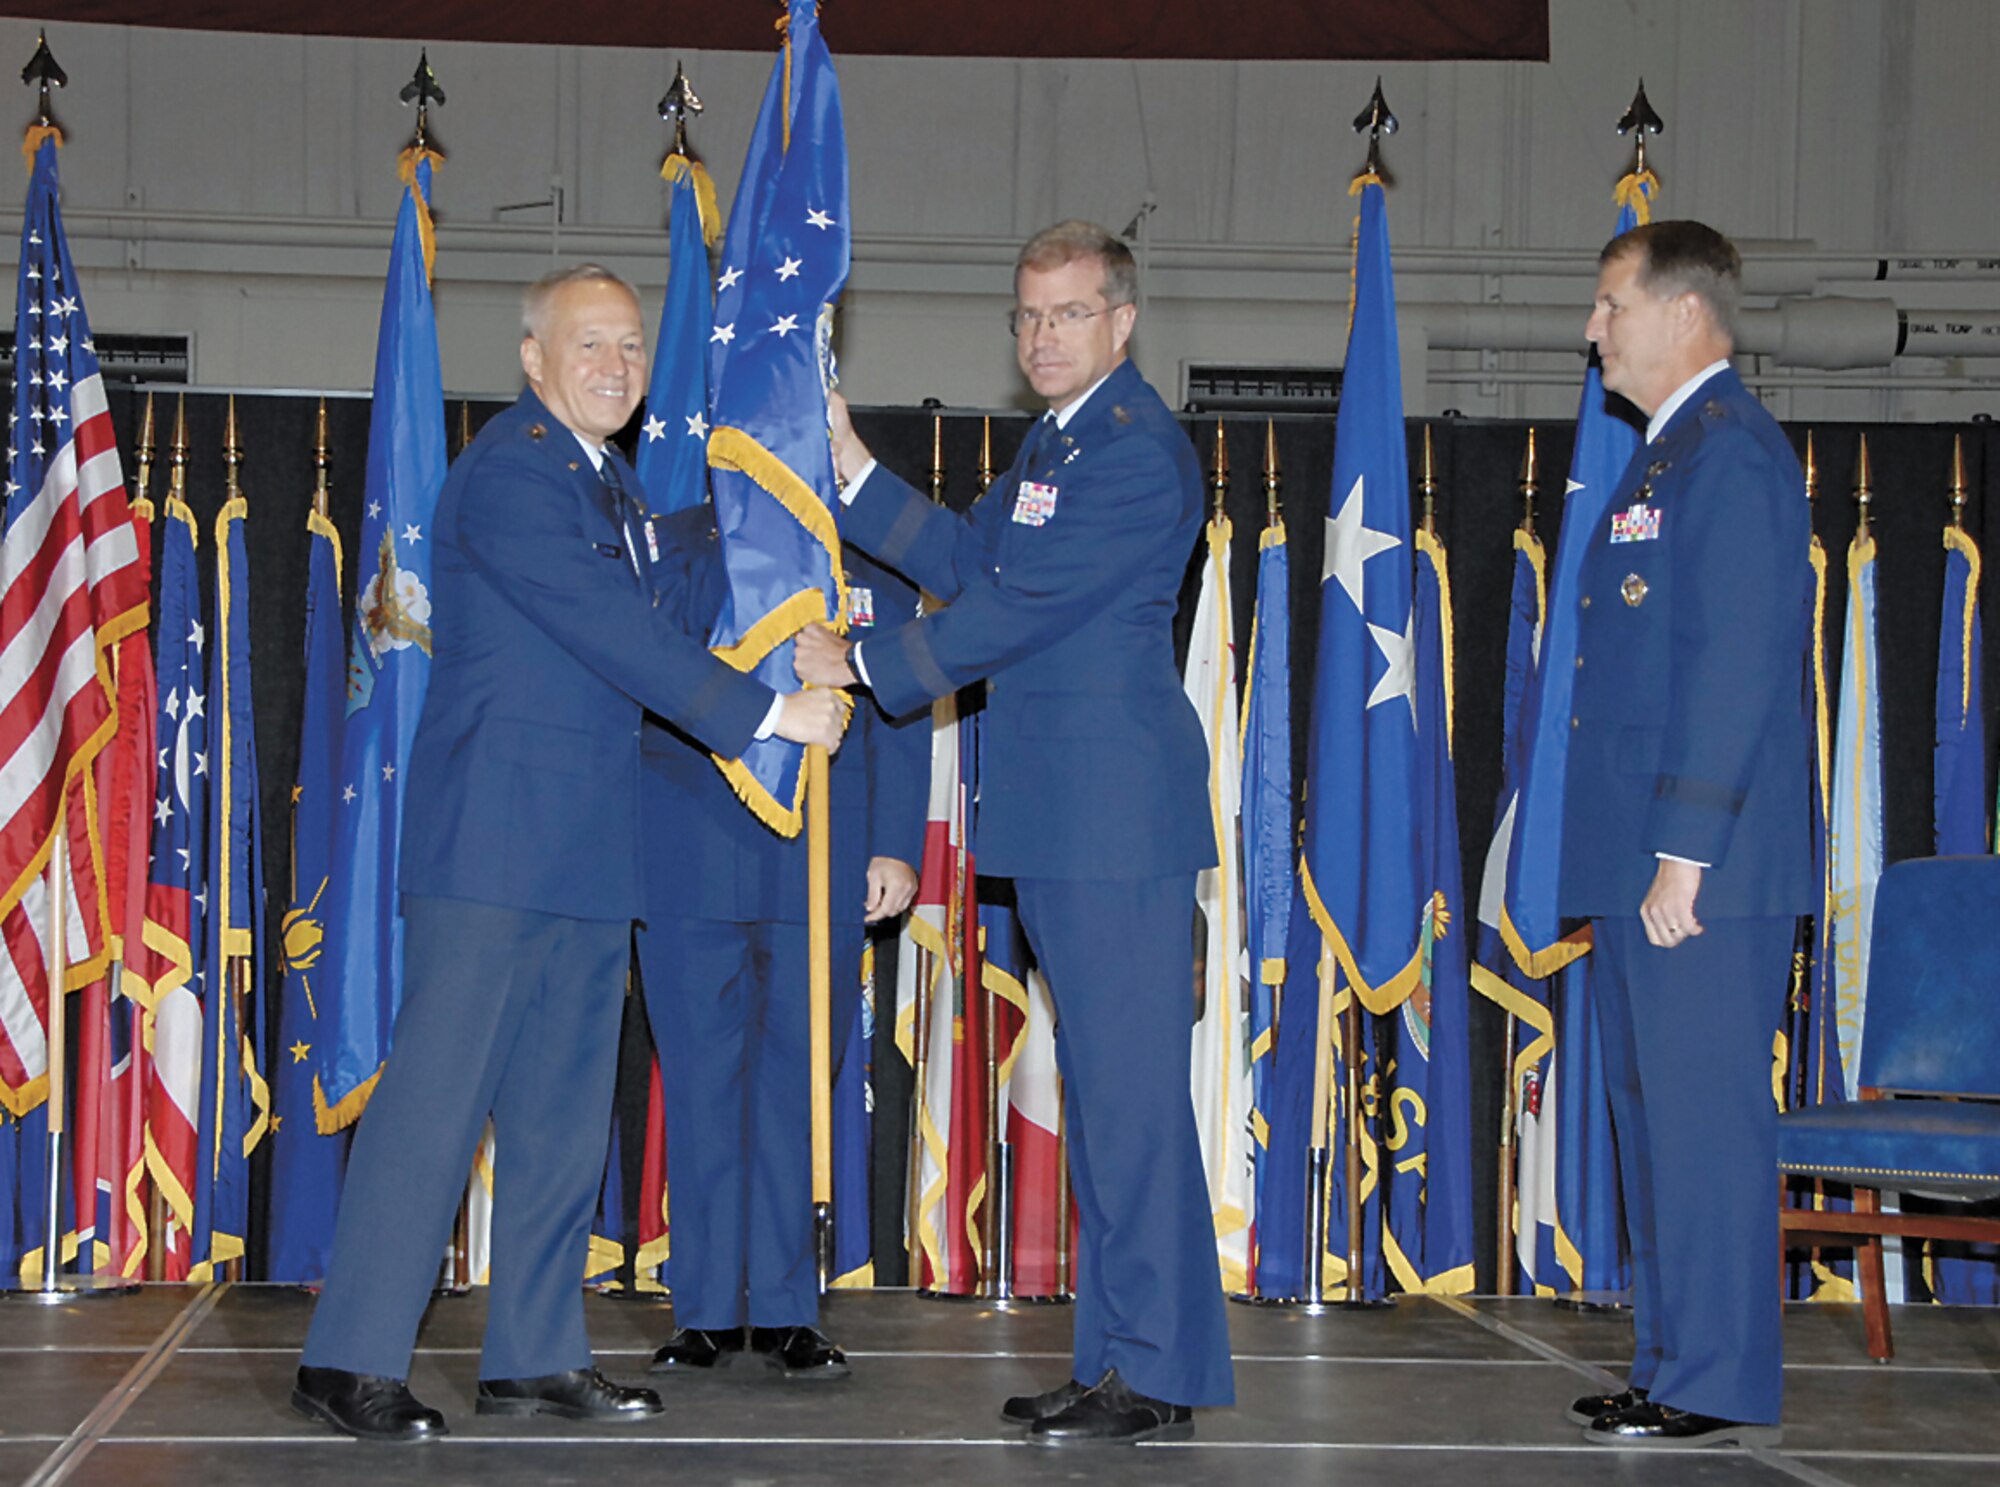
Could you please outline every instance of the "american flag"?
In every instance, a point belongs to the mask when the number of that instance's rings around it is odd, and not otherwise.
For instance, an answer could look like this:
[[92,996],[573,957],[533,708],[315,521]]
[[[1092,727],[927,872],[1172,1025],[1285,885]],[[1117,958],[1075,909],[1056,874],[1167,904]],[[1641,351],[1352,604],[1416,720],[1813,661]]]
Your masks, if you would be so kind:
[[0,940],[0,1099],[18,1113],[46,1098],[48,1059],[48,861],[59,826],[68,840],[70,869],[60,889],[66,916],[66,982],[80,986],[102,973],[109,938],[102,892],[102,853],[85,800],[87,776],[117,726],[109,649],[147,618],[145,578],[92,339],[60,221],[55,139],[44,138],[35,156],[22,231],[16,325],[16,372],[9,426],[4,538],[0,538]]

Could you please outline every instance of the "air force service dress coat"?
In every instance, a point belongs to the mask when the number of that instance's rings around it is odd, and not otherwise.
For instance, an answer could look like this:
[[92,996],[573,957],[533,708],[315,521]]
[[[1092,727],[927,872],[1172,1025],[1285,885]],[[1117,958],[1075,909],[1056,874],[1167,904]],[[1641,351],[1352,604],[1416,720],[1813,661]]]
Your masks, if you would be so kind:
[[1134,1391],[1179,1405],[1226,1404],[1233,1398],[1224,1304],[1188,1084],[1192,1006],[1191,939],[1194,874],[1216,861],[1206,796],[1207,750],[1175,667],[1171,622],[1202,517],[1201,479],[1191,445],[1159,397],[1127,361],[1075,407],[1067,427],[1038,423],[1011,468],[964,517],[952,515],[879,468],[862,482],[841,518],[843,535],[947,602],[944,611],[861,642],[860,657],[876,697],[891,712],[908,712],[975,680],[987,679],[976,834],[980,873],[1015,878],[1021,919],[1055,1001],[1072,1179],[1080,1216],[1073,1378],[1092,1386],[1112,1367]]
[[[403,1378],[479,1134],[491,1113],[497,1142],[492,1287],[480,1377],[527,1378],[591,1366],[578,1283],[604,1157],[631,920],[641,909],[638,813],[641,710],[651,706],[722,752],[740,752],[767,712],[772,694],[689,642],[641,575],[647,551],[627,537],[643,513],[622,510],[575,436],[530,392],[490,422],[451,468],[433,520],[433,674],[411,752],[399,885],[404,909],[405,994],[389,1059],[358,1130],[340,1204],[333,1258],[302,1356],[306,1365]],[[610,451],[629,491],[640,487]]]
[[[1559,908],[1595,920],[1592,989],[1597,997],[1635,1272],[1635,1357],[1630,1381],[1664,1405],[1750,1424],[1777,1421],[1780,1391],[1774,1112],[1769,1054],[1785,996],[1795,916],[1812,908],[1807,659],[1810,605],[1809,510],[1797,461],[1781,430],[1727,368],[1699,386],[1630,464],[1580,569],[1578,658],[1566,786]],[[1637,912],[1659,868],[1659,853],[1705,864],[1694,911],[1705,932],[1666,950],[1648,944]]]
[[[677,1325],[709,1329],[812,1325],[819,1311],[810,1204],[810,1106],[807,842],[769,830],[736,796],[706,750],[666,722],[650,716],[643,735],[641,805],[648,907],[638,939],[648,1013],[661,1063],[675,1232],[670,1276]],[[892,722],[864,693],[829,769],[833,993],[831,1023],[836,1071],[858,1015],[867,865],[877,855],[920,864],[932,734],[927,714]],[[722,606],[727,584],[711,509],[705,505],[659,519],[655,540],[674,575],[662,594],[695,636],[705,637]],[[916,616],[916,589],[849,550],[845,555],[854,634]]]

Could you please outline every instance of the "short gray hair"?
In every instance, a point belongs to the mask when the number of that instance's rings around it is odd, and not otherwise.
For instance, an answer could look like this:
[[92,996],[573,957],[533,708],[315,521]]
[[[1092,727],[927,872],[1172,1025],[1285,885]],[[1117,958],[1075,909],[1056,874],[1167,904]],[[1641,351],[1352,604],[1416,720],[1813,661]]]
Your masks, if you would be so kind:
[[1083,259],[1095,258],[1101,262],[1104,272],[1102,292],[1110,307],[1135,304],[1138,296],[1137,268],[1132,253],[1125,243],[1094,223],[1073,219],[1055,224],[1037,233],[1023,246],[1017,258],[1016,275],[1023,269],[1049,271]]
[[522,331],[524,340],[538,337],[549,301],[558,289],[570,283],[585,282],[608,282],[622,288],[637,304],[638,296],[631,284],[611,270],[597,263],[585,262],[550,271],[527,287],[522,296]]
[[1736,319],[1741,297],[1742,264],[1739,252],[1725,236],[1706,224],[1690,220],[1666,220],[1636,226],[1610,241],[1600,254],[1600,266],[1635,255],[1639,258],[1638,283],[1651,294],[1664,300],[1686,292],[1696,295],[1705,305],[1717,330],[1735,345]]

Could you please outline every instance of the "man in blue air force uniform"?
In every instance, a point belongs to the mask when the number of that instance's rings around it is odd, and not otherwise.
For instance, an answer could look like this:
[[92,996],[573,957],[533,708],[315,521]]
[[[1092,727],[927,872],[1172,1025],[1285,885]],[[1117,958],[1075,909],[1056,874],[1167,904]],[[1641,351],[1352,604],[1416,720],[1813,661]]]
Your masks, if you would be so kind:
[[1128,249],[1097,226],[1070,221],[1036,235],[1019,255],[1013,318],[1019,366],[1051,411],[1029,434],[1013,466],[963,519],[941,510],[873,462],[835,403],[835,464],[846,480],[843,534],[948,602],[940,613],[849,645],[822,628],[805,631],[798,648],[798,674],[821,686],[866,681],[885,708],[904,713],[981,678],[988,682],[978,833],[981,872],[1015,878],[1021,919],[1054,998],[1069,1157],[1080,1220],[1072,1379],[1045,1394],[1010,1399],[1001,1413],[1042,1443],[1187,1437],[1193,1406],[1231,1403],[1233,1387],[1224,1305],[1189,1090],[1192,996],[1189,965],[1195,873],[1216,861],[1206,802],[1206,748],[1174,663],[1171,621],[1203,513],[1199,471],[1188,439],[1125,355],[1136,317],[1136,274]]
[[1729,241],[1698,222],[1661,222],[1631,230],[1605,247],[1588,335],[1601,355],[1604,387],[1629,399],[1651,421],[1580,570],[1577,660],[1558,907],[1593,920],[1599,1017],[1634,1267],[1635,1352],[1626,1391],[1576,1400],[1570,1413],[1594,1444],[1658,1447],[1776,1442],[1781,1392],[1775,1120],[1769,1050],[1782,1013],[1796,916],[1811,907],[1808,725],[1805,702],[1809,601],[1809,513],[1798,463],[1780,430],[1728,366],[1741,263]]
[[645,386],[643,337],[634,292],[606,270],[589,265],[548,275],[526,293],[521,357],[531,390],[488,424],[452,467],[434,516],[434,658],[429,690],[412,749],[398,886],[403,895],[405,988],[391,1054],[354,1141],[327,1279],[307,1339],[292,1402],[300,1411],[361,1438],[412,1442],[445,1434],[444,1418],[412,1397],[406,1381],[415,1339],[478,1140],[490,1112],[497,1136],[492,1282],[477,1401],[478,1412],[619,1421],[658,1412],[656,1395],[611,1384],[595,1370],[583,1323],[581,1283],[596,1187],[603,1168],[631,925],[642,909],[638,814],[641,709],[656,709],[715,750],[732,756],[765,731],[804,741],[838,742],[838,707],[830,696],[779,696],[717,660],[683,634],[646,583],[636,476],[606,441],[629,420]]
[[[787,1380],[845,1378],[846,1358],[817,1328],[819,1304],[811,1202],[807,842],[776,835],[741,803],[704,748],[681,729],[649,717],[642,743],[641,803],[647,908],[638,941],[648,1011],[661,1064],[672,1228],[671,1283],[675,1333],[653,1357],[654,1373],[696,1376],[732,1366],[746,1348]],[[914,897],[924,828],[931,732],[927,713],[895,723],[863,696],[830,768],[833,1053],[838,1062],[859,1009],[864,926],[902,914]],[[726,580],[710,507],[702,504],[659,521],[665,561],[685,564],[686,580],[673,585],[692,633],[705,636],[724,603]],[[848,549],[844,554],[854,634],[901,622],[917,614],[917,590]]]

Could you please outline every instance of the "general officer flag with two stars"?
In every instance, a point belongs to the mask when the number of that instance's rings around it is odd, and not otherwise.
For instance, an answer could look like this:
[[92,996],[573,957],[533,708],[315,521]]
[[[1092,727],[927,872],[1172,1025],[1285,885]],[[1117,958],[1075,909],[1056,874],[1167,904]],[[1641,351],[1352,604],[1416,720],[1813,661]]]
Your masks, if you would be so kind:
[[662,173],[670,183],[668,279],[635,464],[650,510],[665,514],[701,504],[707,497],[707,437],[709,430],[708,350],[713,343],[713,283],[707,247],[719,224],[714,221],[713,187],[702,165],[679,153],[670,156]]
[[[833,308],[847,277],[850,259],[847,165],[839,88],[811,0],[790,0],[784,56],[772,72],[729,220],[711,335],[712,424],[707,449],[729,593],[709,643],[724,660],[787,694],[799,689],[792,668],[792,637],[809,622],[824,621],[845,628],[845,590],[831,502],[836,489],[827,425]],[[738,760],[718,761],[732,786],[759,818],[786,837],[798,834],[803,822],[804,769],[801,746],[773,738],[753,743]]]

